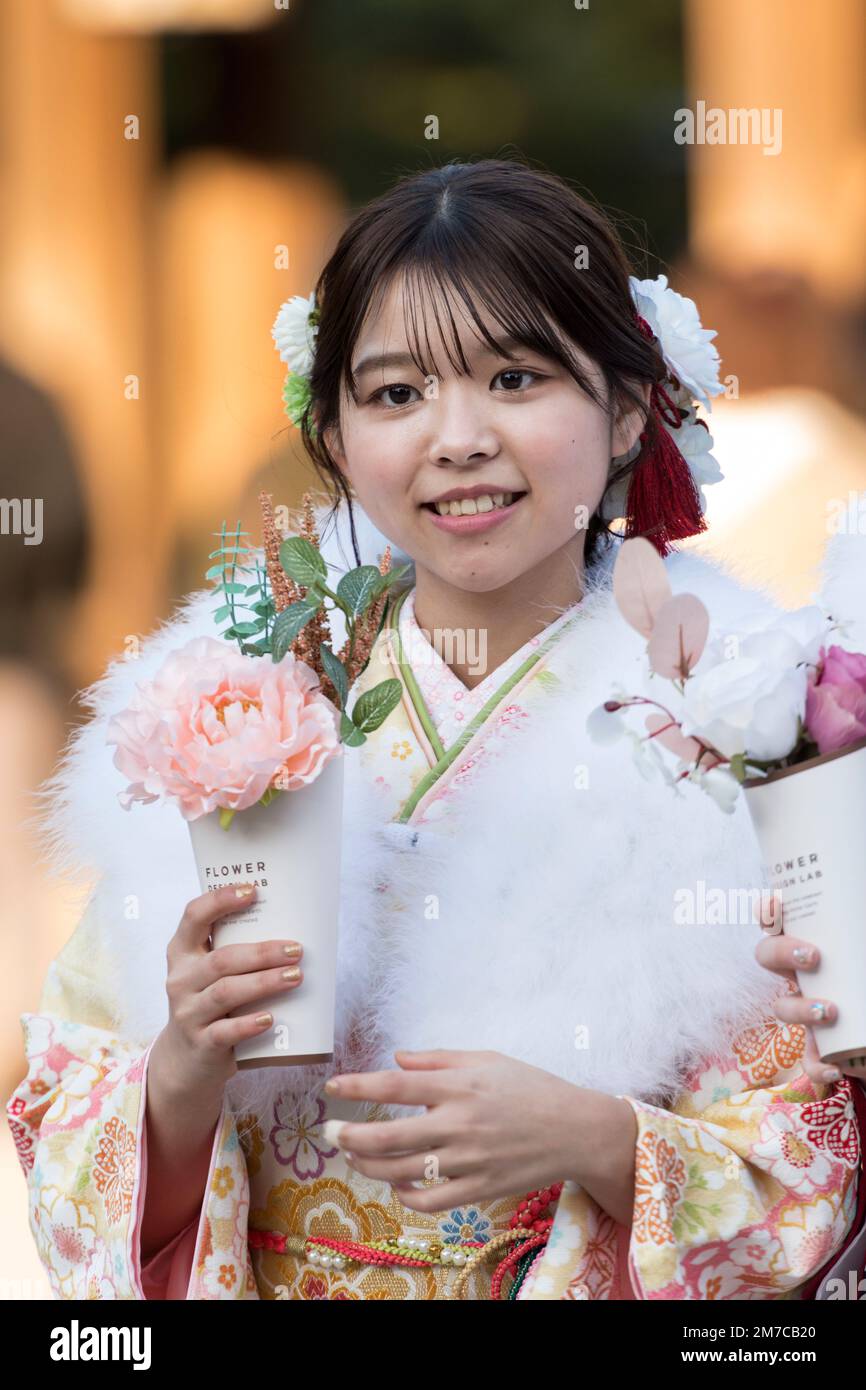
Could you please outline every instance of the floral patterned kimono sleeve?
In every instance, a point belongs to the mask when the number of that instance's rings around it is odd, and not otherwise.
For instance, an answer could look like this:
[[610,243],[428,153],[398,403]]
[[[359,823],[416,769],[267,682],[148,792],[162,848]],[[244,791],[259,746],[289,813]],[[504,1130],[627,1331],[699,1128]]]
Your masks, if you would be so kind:
[[834,1085],[814,1086],[800,1065],[805,1043],[804,1028],[767,1019],[762,1026],[743,1031],[734,1041],[730,1056],[706,1061],[692,1071],[675,1105],[669,1111],[626,1096],[637,1117],[634,1212],[628,1251],[629,1274],[638,1296],[645,1299],[722,1299],[801,1298],[803,1287],[845,1243],[857,1208],[860,1139],[850,1080],[845,1077]]
[[232,1115],[225,1106],[217,1123],[203,1207],[195,1221],[141,1267],[140,1234],[146,1179],[146,1074],[152,1047],[129,1042],[118,1036],[104,985],[109,972],[100,961],[96,898],[92,899],[73,936],[49,968],[37,1013],[21,1014],[29,1072],[7,1102],[6,1112],[28,1187],[30,1227],[54,1294],[61,1299],[257,1298],[246,1242],[249,1189],[246,1165]]

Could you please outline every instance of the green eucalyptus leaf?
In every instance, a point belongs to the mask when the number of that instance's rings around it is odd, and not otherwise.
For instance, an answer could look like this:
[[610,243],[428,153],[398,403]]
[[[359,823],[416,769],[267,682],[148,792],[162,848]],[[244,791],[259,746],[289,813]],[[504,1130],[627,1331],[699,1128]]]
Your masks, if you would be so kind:
[[346,746],[353,747],[361,746],[366,740],[365,735],[361,732],[347,715],[343,712],[341,716],[340,729],[340,736],[341,740]]
[[400,701],[402,693],[402,684],[397,678],[391,678],[380,683],[360,696],[352,712],[352,721],[365,734],[373,731],[380,726]]
[[348,677],[345,667],[326,643],[322,643],[320,649],[324,670],[334,686],[337,693],[341,710],[345,708],[346,701],[348,697]]
[[292,537],[280,543],[279,552],[280,563],[286,574],[298,584],[306,588],[310,587],[318,580],[327,580],[327,571],[325,562],[318,549],[308,539],[301,537]]
[[380,589],[382,577],[376,566],[366,565],[355,568],[342,576],[337,587],[337,596],[346,605],[352,618],[357,617],[365,611]]
[[293,603],[279,613],[274,620],[271,641],[271,654],[275,663],[284,657],[297,636],[309,622],[321,606],[317,599],[304,598]]

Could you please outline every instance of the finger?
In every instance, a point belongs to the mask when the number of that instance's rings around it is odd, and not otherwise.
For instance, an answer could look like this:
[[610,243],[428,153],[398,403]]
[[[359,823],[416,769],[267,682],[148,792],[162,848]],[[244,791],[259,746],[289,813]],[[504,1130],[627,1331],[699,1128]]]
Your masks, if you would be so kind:
[[263,1000],[273,995],[297,989],[303,982],[303,972],[299,966],[291,965],[237,976],[223,976],[202,991],[193,995],[189,1003],[190,1015],[199,1026],[208,1024],[236,1010]]
[[373,1179],[404,1184],[439,1177],[440,1167],[450,1178],[467,1177],[477,1166],[455,1152],[440,1150],[436,1152],[418,1153],[387,1157],[363,1158],[353,1151],[347,1156],[347,1164],[354,1170]]
[[449,1089],[438,1072],[409,1072],[394,1069],[375,1072],[347,1074],[331,1077],[323,1088],[327,1094],[340,1098],[364,1100],[411,1105],[434,1105],[444,1099]]
[[427,1051],[409,1051],[401,1049],[393,1053],[399,1065],[407,1069],[416,1068],[434,1069],[466,1067],[477,1065],[484,1057],[490,1055],[484,1053],[445,1049],[438,1049]]
[[775,1015],[784,1022],[809,1028],[826,1026],[838,1020],[838,1008],[832,1001],[805,997],[801,995],[788,994],[779,996],[774,1003]]
[[392,1184],[393,1189],[403,1205],[409,1209],[427,1213],[448,1212],[471,1203],[480,1203],[501,1194],[493,1194],[482,1190],[481,1186],[475,1178],[463,1177],[426,1188],[419,1188],[399,1183]]
[[241,884],[237,885],[227,885],[194,898],[186,906],[176,933],[176,940],[183,950],[189,951],[206,948],[208,938],[215,923],[231,913],[242,910],[256,899],[256,885]]
[[815,1085],[824,1086],[834,1084],[841,1079],[841,1072],[838,1067],[822,1061],[812,1028],[805,1027],[805,1049],[801,1061],[802,1070]]
[[357,1122],[326,1121],[324,1128],[325,1139],[335,1141],[341,1149],[366,1157],[414,1154],[441,1146],[450,1135],[439,1117],[442,1111],[434,1111],[418,1116],[381,1121]]
[[815,1086],[825,1086],[835,1084],[841,1077],[841,1073],[838,1068],[830,1064],[822,1062],[816,1051],[814,1060],[803,1062],[803,1070]]
[[783,906],[781,895],[775,890],[762,889],[758,900],[753,906],[753,917],[766,933],[771,936],[780,934],[784,930],[783,915]]
[[755,949],[755,956],[759,963],[769,970],[782,974],[789,978],[794,978],[794,972],[815,969],[820,962],[820,952],[813,943],[796,937],[767,935],[757,942]]
[[789,1035],[789,1041],[793,1043],[802,1041],[803,1050],[800,1057],[800,1065],[807,1076],[814,1082],[824,1083],[828,1078],[823,1074],[824,1068],[811,1028],[804,1024],[790,1022],[785,1015],[784,1010],[780,1011],[776,1006],[781,999],[795,998],[802,1001],[802,996],[795,980],[791,976],[791,986],[787,992],[783,992],[776,996],[774,1011],[775,1017],[785,1024]]
[[222,946],[195,956],[184,976],[197,991],[202,991],[224,976],[236,976],[274,968],[300,964],[303,953],[302,943],[274,940]]
[[203,1032],[205,1043],[217,1050],[230,1051],[238,1044],[250,1038],[258,1036],[271,1028],[274,1022],[273,1015],[270,1011],[255,1011],[232,1019],[219,1019],[208,1025]]

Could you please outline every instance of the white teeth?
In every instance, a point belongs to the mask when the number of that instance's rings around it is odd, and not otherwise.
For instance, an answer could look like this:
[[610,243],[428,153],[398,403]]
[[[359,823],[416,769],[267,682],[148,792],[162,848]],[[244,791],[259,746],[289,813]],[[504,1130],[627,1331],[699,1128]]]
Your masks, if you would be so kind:
[[483,494],[476,498],[470,499],[443,501],[434,504],[439,515],[446,516],[474,515],[480,512],[485,512],[511,504],[513,496],[509,491],[503,493]]

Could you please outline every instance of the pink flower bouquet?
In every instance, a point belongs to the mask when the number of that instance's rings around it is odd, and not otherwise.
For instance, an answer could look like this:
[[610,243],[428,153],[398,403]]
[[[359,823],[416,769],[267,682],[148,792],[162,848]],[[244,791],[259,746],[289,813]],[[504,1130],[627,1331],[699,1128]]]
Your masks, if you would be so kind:
[[294,790],[314,782],[328,760],[341,754],[337,710],[321,691],[315,671],[289,653],[276,664],[268,657],[242,656],[216,639],[202,636],[171,653],[152,682],[141,685],[131,705],[112,719],[107,742],[116,744],[115,765],[131,780],[127,790],[118,795],[127,810],[133,801],[173,800],[187,822],[217,810],[243,811],[268,798],[277,790]]
[[[310,497],[305,497],[302,535],[279,539],[267,493],[262,495],[265,564],[254,569],[241,558],[240,533],[211,556],[220,560],[209,572],[225,601],[214,612],[215,622],[232,619],[221,640],[200,635],[169,655],[151,681],[140,683],[130,705],[110,720],[106,742],[115,745],[114,763],[129,781],[119,800],[128,811],[133,803],[172,802],[188,824],[202,892],[250,880],[259,888],[252,905],[219,921],[213,933],[214,946],[295,936],[304,942],[304,983],[289,996],[273,996],[239,1012],[268,1010],[274,1017],[272,1029],[236,1047],[238,1066],[306,1064],[330,1059],[333,1052],[344,745],[355,746],[383,722],[400,698],[400,682],[391,678],[364,692],[348,712],[349,687],[365,668],[382,621],[389,586],[403,571],[391,571],[389,550],[379,568],[364,565],[343,575],[333,591],[318,546]],[[344,616],[348,637],[338,654],[331,649],[327,601]]]
[[[599,744],[627,738],[643,776],[660,775],[677,793],[683,781],[695,783],[731,815],[743,790],[761,850],[766,877],[783,899],[787,929],[817,943],[822,957],[806,988],[838,1004],[838,1021],[822,1026],[816,1035],[823,1059],[856,1076],[866,1076],[866,932],[862,921],[866,894],[866,858],[861,847],[866,816],[866,655],[829,641],[839,625],[816,604],[785,613],[769,622],[761,616],[745,620],[739,633],[710,637],[710,617],[703,603],[692,593],[673,595],[666,568],[652,545],[640,537],[622,543],[613,575],[614,596],[625,620],[646,638],[650,674],[669,680],[671,693],[665,700],[618,691],[589,715],[588,732]],[[645,708],[644,734],[627,727],[628,710]]]

